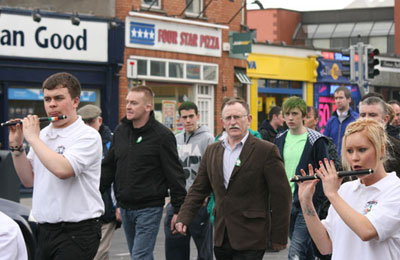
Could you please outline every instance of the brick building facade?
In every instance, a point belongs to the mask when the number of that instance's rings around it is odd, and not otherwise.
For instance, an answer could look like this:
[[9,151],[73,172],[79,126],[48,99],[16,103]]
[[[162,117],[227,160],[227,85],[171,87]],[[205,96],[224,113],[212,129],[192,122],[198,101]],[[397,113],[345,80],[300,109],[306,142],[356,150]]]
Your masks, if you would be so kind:
[[[191,1],[175,0],[157,0],[153,6],[144,0],[116,0],[116,16],[125,22],[125,30],[130,30],[125,33],[125,43],[124,64],[120,73],[119,104],[119,118],[123,117],[125,113],[125,99],[129,87],[139,83],[148,86],[155,92],[155,106],[156,118],[175,131],[183,130],[176,118],[177,109],[180,102],[188,100],[196,102],[199,107],[201,125],[207,125],[215,135],[222,129],[220,108],[223,97],[227,96],[240,95],[246,98],[245,85],[241,85],[235,77],[235,69],[245,70],[247,64],[246,60],[231,57],[229,51],[223,51],[223,45],[228,45],[230,32],[240,32],[244,12],[239,11],[242,6],[242,2],[229,0],[215,1],[193,1],[193,4],[200,3],[198,11],[187,12],[196,8],[190,6],[186,9],[186,3]],[[137,37],[137,31],[146,32],[147,39]],[[183,34],[190,35],[186,43],[182,43]],[[203,35],[215,35],[207,37],[208,42],[203,41]],[[234,86],[238,86],[240,91],[236,90]],[[173,110],[173,114],[165,115]],[[133,74],[129,75],[130,70]],[[237,13],[236,17],[232,18]]]

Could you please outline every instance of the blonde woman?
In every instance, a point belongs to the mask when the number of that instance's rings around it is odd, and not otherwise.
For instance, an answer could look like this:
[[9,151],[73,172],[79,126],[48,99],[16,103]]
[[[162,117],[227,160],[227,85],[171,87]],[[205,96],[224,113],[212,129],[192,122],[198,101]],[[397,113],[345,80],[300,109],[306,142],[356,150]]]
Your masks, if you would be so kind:
[[[371,175],[359,175],[357,180],[341,184],[342,180],[337,177],[336,170],[332,161],[320,162],[320,168],[315,170],[309,166],[309,174],[319,176],[322,182],[325,195],[331,203],[327,218],[320,222],[312,202],[312,198],[315,188],[315,184],[320,180],[308,181],[299,184],[299,197],[305,220],[311,236],[321,253],[326,254],[332,253],[332,259],[386,259],[400,259],[400,181],[395,172],[386,173],[382,161],[387,158],[386,149],[388,143],[383,125],[373,119],[360,119],[347,126],[343,140],[342,151],[342,158],[344,166],[349,170],[356,170],[372,168],[375,172]],[[303,169],[301,174],[306,175]]]

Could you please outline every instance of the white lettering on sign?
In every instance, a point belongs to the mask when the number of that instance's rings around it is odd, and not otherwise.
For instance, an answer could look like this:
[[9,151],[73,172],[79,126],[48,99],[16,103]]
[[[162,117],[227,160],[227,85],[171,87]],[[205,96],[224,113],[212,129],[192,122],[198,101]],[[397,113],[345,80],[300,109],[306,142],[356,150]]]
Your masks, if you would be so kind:
[[[125,42],[127,47],[158,50],[194,54],[199,55],[221,57],[221,29],[210,28],[201,26],[184,24],[176,22],[167,22],[142,18],[131,17],[127,17],[126,20]],[[156,37],[149,37],[150,34]]]
[[24,57],[53,59],[78,60],[104,62],[108,62],[108,27],[106,22],[95,22],[81,21],[79,26],[72,25],[70,19],[59,19],[42,17],[40,23],[34,22],[31,16],[2,13],[0,16],[0,55]]

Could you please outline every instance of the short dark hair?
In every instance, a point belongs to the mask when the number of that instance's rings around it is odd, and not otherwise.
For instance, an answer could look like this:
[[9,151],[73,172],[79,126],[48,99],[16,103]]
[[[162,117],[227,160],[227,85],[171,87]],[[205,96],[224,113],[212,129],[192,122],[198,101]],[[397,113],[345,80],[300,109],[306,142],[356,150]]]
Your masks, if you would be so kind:
[[271,120],[272,120],[273,116],[273,115],[278,116],[280,115],[278,114],[280,114],[282,110],[281,107],[277,106],[273,106],[270,110],[268,114],[268,119]]
[[310,111],[311,112],[313,113],[314,119],[318,119],[319,117],[319,112],[315,107],[311,106],[307,106],[307,115]]
[[373,105],[377,104],[381,106],[384,118],[389,113],[388,108],[384,100],[378,97],[374,96],[367,98],[360,103],[363,105]]
[[370,92],[366,94],[361,98],[360,102],[361,102],[370,97],[376,97],[381,99],[384,100],[383,95],[379,93],[374,92]]
[[81,86],[79,81],[76,77],[69,73],[65,72],[59,72],[61,73],[57,73],[50,76],[44,81],[42,86],[42,90],[47,89],[47,90],[51,90],[62,87],[63,88],[67,88],[70,95],[72,99],[77,98],[75,97],[80,97],[81,91]]
[[236,103],[238,103],[242,105],[245,109],[248,115],[249,113],[250,115],[250,110],[248,105],[243,98],[236,96],[234,97],[230,97],[224,98],[221,107],[221,113],[224,108],[224,107],[228,105],[232,105]]
[[350,90],[346,87],[345,86],[341,86],[337,88],[334,92],[334,93],[338,93],[339,91],[343,91],[345,95],[346,99],[347,99],[351,98],[351,94]]
[[196,115],[198,114],[198,108],[196,104],[192,102],[188,101],[182,103],[181,104],[178,109],[179,114],[181,117],[181,111],[184,110],[192,110],[192,109],[194,110]]
[[393,100],[395,99],[388,101],[388,104],[393,105],[394,104],[398,104],[396,105],[400,106],[400,102],[397,100]]

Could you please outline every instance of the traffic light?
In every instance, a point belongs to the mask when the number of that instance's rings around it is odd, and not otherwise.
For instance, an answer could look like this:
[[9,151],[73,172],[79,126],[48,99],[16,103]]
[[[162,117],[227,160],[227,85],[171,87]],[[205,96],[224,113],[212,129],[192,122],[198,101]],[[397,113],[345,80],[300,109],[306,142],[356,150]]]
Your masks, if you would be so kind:
[[352,45],[349,49],[346,49],[342,50],[342,60],[341,62],[342,66],[341,70],[342,74],[342,76],[346,77],[352,82],[354,82],[356,77],[355,58],[355,49]]
[[375,48],[375,49],[370,47],[366,47],[365,53],[366,57],[366,63],[365,72],[367,80],[371,80],[372,79],[380,73],[378,68],[375,67],[378,65],[379,65],[379,61],[376,56],[379,55],[379,50]]

